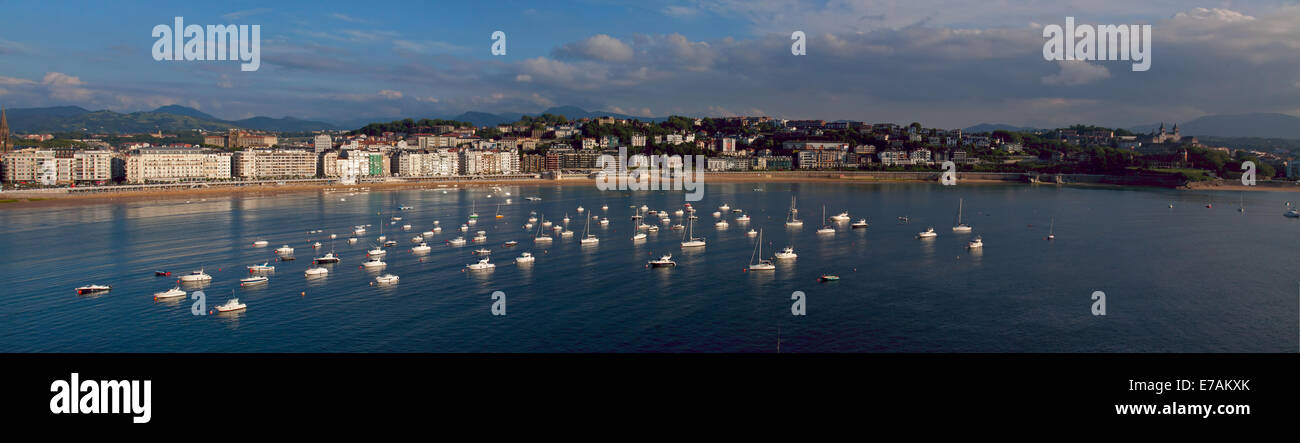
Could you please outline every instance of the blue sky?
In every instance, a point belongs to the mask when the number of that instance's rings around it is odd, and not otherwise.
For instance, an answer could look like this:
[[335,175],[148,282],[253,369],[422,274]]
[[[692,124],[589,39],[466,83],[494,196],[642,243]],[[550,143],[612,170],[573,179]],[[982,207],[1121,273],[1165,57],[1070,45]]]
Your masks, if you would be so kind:
[[[180,103],[228,119],[256,116],[289,116],[338,122],[405,117],[451,116],[465,111],[537,112],[551,106],[568,105],[647,116],[764,114],[779,117],[911,122],[957,127],[983,122],[1044,126],[1084,123],[1125,126],[1161,121],[1184,121],[1206,114],[1257,112],[1300,113],[1300,7],[1283,1],[1087,0],[1048,2],[1031,0],[795,1],[686,0],[661,2],[572,1],[512,1],[367,3],[363,2],[68,2],[0,1],[6,19],[0,29],[0,106],[15,107],[70,105],[127,112]],[[1153,24],[1154,56],[1150,72],[1130,72],[1127,62],[1052,62],[1041,57],[1043,24],[1062,24],[1067,14],[1086,24]],[[235,62],[159,62],[150,57],[153,25],[170,23],[179,15],[189,24],[260,24],[262,68],[243,73]],[[789,35],[795,29],[809,35],[807,56],[791,56]],[[507,55],[490,55],[492,31],[507,32]]]

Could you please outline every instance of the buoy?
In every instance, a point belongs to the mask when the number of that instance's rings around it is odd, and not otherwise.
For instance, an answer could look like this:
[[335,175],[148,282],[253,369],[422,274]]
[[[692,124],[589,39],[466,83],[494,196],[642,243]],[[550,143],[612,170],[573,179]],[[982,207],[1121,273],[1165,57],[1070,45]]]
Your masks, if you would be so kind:
[[211,310],[209,310],[209,314],[211,314],[214,312]]
[[302,293],[301,291],[301,296],[305,296],[305,291],[303,291]]

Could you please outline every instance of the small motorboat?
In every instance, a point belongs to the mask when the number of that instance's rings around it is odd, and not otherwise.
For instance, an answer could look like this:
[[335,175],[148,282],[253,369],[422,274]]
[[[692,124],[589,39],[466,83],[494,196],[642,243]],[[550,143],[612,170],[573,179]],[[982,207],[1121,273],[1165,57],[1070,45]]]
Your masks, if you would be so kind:
[[462,246],[466,244],[466,241],[464,237],[457,237],[453,239],[448,241],[448,244],[452,246]]
[[518,241],[508,241],[504,243],[503,242],[503,247],[513,247],[518,245]]
[[372,257],[372,258],[364,262],[363,262],[362,266],[366,268],[381,268],[386,267],[386,263],[376,257]]
[[171,275],[171,271],[155,271],[155,276],[169,276]]
[[792,247],[786,247],[774,255],[774,258],[786,260],[793,259],[797,258],[797,255],[794,251]]
[[320,242],[315,242],[312,244],[312,248],[314,249],[318,249],[322,246]]
[[467,265],[467,269],[472,270],[491,270],[495,268],[495,264],[490,263],[488,258],[482,258],[479,262]]
[[928,238],[932,238],[937,237],[937,234],[932,226],[923,231],[918,233],[917,237],[923,239]]
[[412,229],[412,226],[409,224],[405,224],[401,227],[404,231],[408,231]]
[[431,247],[427,245],[427,243],[422,242],[417,245],[411,248],[411,252],[417,254],[423,254],[427,253],[431,251]]
[[745,223],[750,221],[750,217],[749,216],[745,214],[741,214],[735,218],[736,221],[740,223]]
[[859,219],[859,220],[851,224],[851,228],[854,229],[864,228],[868,227],[868,223],[867,223],[866,219]]
[[275,267],[269,265],[269,262],[264,262],[263,264],[257,265],[248,266],[247,268],[250,273],[269,272],[273,272],[275,269]]
[[529,264],[535,262],[535,257],[529,252],[523,252],[520,256],[515,259],[516,262],[522,264]]
[[676,265],[675,261],[672,260],[672,254],[660,256],[661,258],[649,261],[647,266],[654,267],[675,267]]
[[251,286],[255,285],[264,284],[269,281],[268,277],[264,276],[255,276],[251,277],[240,279],[240,286]]
[[845,211],[831,217],[830,216],[831,220],[838,222],[842,222],[850,220],[850,217],[847,211]]
[[314,263],[319,264],[325,264],[338,263],[340,262],[340,258],[336,256],[333,252],[329,252],[323,256],[314,259]]
[[819,281],[822,282],[838,281],[840,278],[839,276],[830,274],[826,274],[819,277]]
[[252,243],[256,247],[264,247],[268,245],[268,241],[264,240],[259,240]]
[[292,255],[295,250],[288,245],[283,245],[282,247],[275,249],[275,253],[279,255]]
[[758,234],[757,230],[751,229],[746,233],[747,236],[752,237],[757,236]]
[[397,241],[393,240],[388,240],[383,243],[384,248],[385,247],[393,247],[398,245]]
[[190,274],[184,275],[180,277],[180,281],[185,282],[196,282],[209,281],[213,278],[211,276],[205,273],[203,269],[199,269],[201,270],[191,272]]
[[111,290],[111,286],[109,285],[90,284],[76,288],[77,294],[82,295],[100,293],[107,292]]
[[490,255],[491,251],[489,249],[485,248],[481,248],[476,250],[471,254],[475,255],[479,255],[483,256]]
[[973,249],[982,248],[983,246],[982,238],[978,236],[968,242],[967,249]]
[[321,267],[312,267],[304,271],[304,274],[308,277],[313,277],[326,276],[329,272],[327,268]]
[[720,228],[725,228],[729,227],[729,225],[727,221],[723,220],[719,220],[719,221],[715,223],[715,227]]
[[233,298],[224,304],[214,308],[219,312],[230,312],[242,310],[246,309],[246,305],[242,303],[241,304],[237,298]]
[[395,284],[399,282],[399,277],[395,275],[389,274],[385,274],[375,278],[376,283],[383,285],[390,284]]
[[[574,236],[574,231],[569,230],[565,230],[561,232],[561,237],[564,238],[570,238]],[[549,238],[551,237],[546,237]]]
[[417,244],[426,242],[423,236],[417,236],[411,238],[411,242]]
[[179,287],[175,287],[166,291],[158,292],[154,294],[155,299],[172,298],[179,297],[183,297],[187,295],[186,291],[183,290]]
[[647,238],[647,234],[643,232],[639,232],[633,236],[631,240],[636,241],[644,240]]

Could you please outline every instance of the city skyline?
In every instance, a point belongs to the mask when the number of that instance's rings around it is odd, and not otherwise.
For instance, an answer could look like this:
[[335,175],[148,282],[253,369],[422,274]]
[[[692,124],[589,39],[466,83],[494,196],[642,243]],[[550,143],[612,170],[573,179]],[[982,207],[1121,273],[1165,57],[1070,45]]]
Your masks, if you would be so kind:
[[[1260,112],[1300,114],[1300,58],[1294,56],[1300,8],[1273,1],[1226,2],[1149,2],[1138,6],[1103,0],[1063,7],[1011,1],[997,11],[974,2],[946,1],[937,6],[870,2],[679,2],[651,5],[597,2],[573,4],[500,2],[487,6],[404,4],[369,13],[345,4],[284,4],[262,9],[251,3],[174,6],[161,3],[126,13],[104,6],[26,5],[0,33],[0,102],[7,108],[71,105],[124,112],[147,111],[175,103],[227,119],[288,116],[332,122],[455,115],[465,111],[538,113],[550,107],[568,105],[641,117],[767,115],[779,118],[910,122],[950,128],[991,122],[1048,128],[1087,123],[1115,127],[1190,120],[1203,115]],[[262,68],[243,73],[236,63],[156,61],[149,57],[152,27],[180,15],[193,24],[261,25]],[[1068,16],[1083,24],[1151,24],[1153,39],[1150,71],[1132,72],[1127,61],[1048,61],[1043,58],[1043,26],[1063,24]],[[41,31],[42,16],[62,16],[70,30],[55,36]],[[792,56],[790,32],[806,32],[807,56]],[[507,55],[491,55],[493,30],[507,33]]]

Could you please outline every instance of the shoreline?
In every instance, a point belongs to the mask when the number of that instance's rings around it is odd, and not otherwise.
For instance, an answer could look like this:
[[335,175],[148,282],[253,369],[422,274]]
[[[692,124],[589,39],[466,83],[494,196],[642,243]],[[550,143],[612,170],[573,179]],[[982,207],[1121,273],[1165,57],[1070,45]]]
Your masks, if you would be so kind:
[[[34,191],[0,191],[0,209],[8,209],[66,206],[126,202],[145,200],[190,200],[198,198],[234,196],[268,196],[325,191],[334,192],[385,191],[413,189],[453,189],[508,185],[535,186],[552,185],[559,186],[574,185],[595,186],[595,179],[583,177],[556,179],[456,180],[434,182],[424,181],[362,183],[353,185],[327,184],[269,184],[141,191],[124,191],[80,194]],[[703,183],[834,183],[849,184],[934,183],[930,179],[857,177],[840,175],[831,172],[821,176],[763,173],[743,174],[705,175]],[[1174,188],[1093,183],[1038,184],[1007,180],[964,178],[960,183],[979,184],[1014,184],[1044,186],[1061,186],[1095,188],[1157,188],[1184,191],[1261,191],[1300,192],[1300,186],[1290,182],[1267,182],[1262,186],[1246,186],[1238,184],[1195,182]]]

